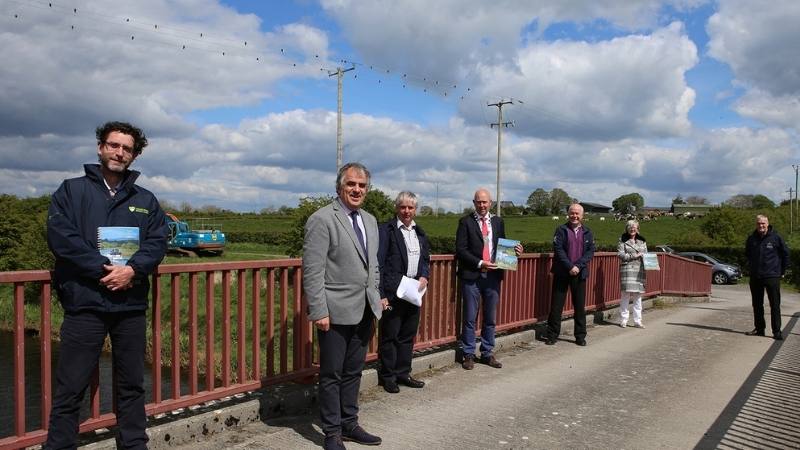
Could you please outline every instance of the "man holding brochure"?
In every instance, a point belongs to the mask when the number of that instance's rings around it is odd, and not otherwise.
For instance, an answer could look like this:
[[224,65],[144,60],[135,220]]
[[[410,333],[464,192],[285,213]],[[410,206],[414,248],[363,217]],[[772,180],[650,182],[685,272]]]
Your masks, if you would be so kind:
[[[145,449],[148,439],[146,432],[145,395],[143,384],[146,321],[149,287],[148,278],[162,260],[167,248],[167,227],[164,215],[155,196],[135,183],[139,173],[128,169],[147,144],[147,139],[140,129],[123,122],[110,122],[96,129],[98,164],[85,164],[85,176],[65,180],[52,197],[47,222],[47,242],[55,257],[54,285],[64,310],[58,366],[55,372],[55,389],[45,449],[75,448],[79,426],[79,412],[83,397],[99,358],[106,336],[110,336],[113,355],[114,379],[114,409],[117,419],[117,448]],[[110,243],[117,246],[112,254],[133,253],[125,260],[111,259],[100,252],[100,243]]]
[[422,388],[425,383],[410,376],[414,338],[419,324],[422,296],[426,290],[430,273],[430,253],[428,240],[423,230],[415,222],[417,197],[413,192],[404,191],[399,193],[395,201],[396,217],[379,227],[379,243],[378,258],[381,276],[381,298],[387,298],[391,307],[384,312],[379,324],[380,328],[379,359],[380,359],[379,382],[388,393],[399,393],[398,383],[413,388]]
[[[491,195],[487,189],[481,188],[475,192],[473,200],[475,211],[461,218],[457,229],[456,240],[456,254],[458,261],[458,273],[462,283],[463,319],[461,338],[461,346],[463,353],[462,367],[468,371],[474,368],[476,344],[475,327],[479,303],[481,298],[483,315],[481,334],[481,362],[493,368],[501,368],[502,364],[495,358],[493,351],[495,344],[495,320],[500,288],[504,272],[495,263],[495,257],[498,246],[498,240],[505,237],[504,224],[501,218],[490,213],[492,202]],[[522,253],[522,246],[518,243],[514,248],[517,256]]]

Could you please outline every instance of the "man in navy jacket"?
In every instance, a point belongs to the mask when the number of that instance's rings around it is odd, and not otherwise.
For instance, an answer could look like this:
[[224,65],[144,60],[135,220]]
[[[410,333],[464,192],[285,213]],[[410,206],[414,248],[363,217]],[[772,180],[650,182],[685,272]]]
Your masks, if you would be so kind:
[[403,277],[418,279],[420,292],[427,287],[430,276],[430,253],[428,239],[422,228],[414,222],[417,206],[417,195],[408,191],[401,191],[395,199],[396,216],[379,227],[379,240],[378,261],[380,266],[381,280],[380,288],[381,298],[387,298],[391,307],[384,312],[379,323],[380,328],[379,355],[380,362],[379,381],[388,393],[399,393],[398,383],[413,388],[422,388],[425,383],[412,377],[411,372],[414,339],[417,333],[420,319],[420,307],[396,296]]
[[586,280],[589,275],[588,265],[595,252],[594,238],[590,229],[582,224],[584,211],[582,206],[578,203],[570,205],[568,212],[568,222],[559,226],[554,233],[553,244],[554,257],[551,272],[553,273],[552,302],[547,324],[548,333],[546,339],[546,344],[551,345],[555,344],[560,333],[562,312],[567,294],[567,289],[571,290],[574,310],[574,333],[576,345],[586,346],[586,328],[585,305]]
[[[166,252],[167,232],[165,217],[154,195],[134,183],[140,173],[127,169],[148,143],[141,130],[127,123],[109,122],[96,129],[98,164],[85,164],[85,176],[64,181],[52,197],[47,222],[48,244],[55,257],[54,285],[64,310],[59,360],[55,376],[55,392],[50,418],[46,449],[75,448],[79,424],[79,408],[91,376],[97,365],[106,335],[111,336],[115,376],[115,411],[117,418],[117,448],[145,449],[147,443],[144,389],[143,384],[147,298],[149,290],[148,276],[153,273]],[[138,231],[138,248],[128,259],[125,265],[115,265],[98,251],[98,227],[135,227]]]
[[756,219],[756,229],[748,238],[746,242],[746,255],[750,269],[750,286],[754,318],[754,330],[744,333],[748,335],[764,336],[766,325],[764,317],[764,291],[766,291],[770,306],[771,324],[774,339],[782,341],[780,302],[780,281],[789,265],[789,250],[782,238],[769,224],[768,216],[758,215]]
[[[502,218],[490,214],[492,203],[491,195],[487,189],[481,188],[476,191],[473,198],[474,212],[463,216],[459,221],[456,236],[456,255],[458,262],[458,274],[462,285],[463,319],[461,335],[461,347],[463,354],[462,367],[466,370],[473,370],[475,361],[476,339],[475,327],[479,305],[482,297],[481,357],[480,361],[488,366],[499,369],[503,365],[494,356],[496,313],[504,271],[494,264],[498,240],[506,237]],[[517,245],[515,250],[518,256],[523,250],[522,245]]]

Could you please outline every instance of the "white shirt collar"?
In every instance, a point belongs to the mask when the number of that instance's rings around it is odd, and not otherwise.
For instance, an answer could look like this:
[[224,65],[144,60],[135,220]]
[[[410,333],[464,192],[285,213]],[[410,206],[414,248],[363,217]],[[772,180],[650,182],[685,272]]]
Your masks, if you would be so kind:
[[[396,224],[397,228],[402,228],[405,226],[403,222],[398,218]],[[412,220],[410,226],[406,229],[414,229],[416,226],[416,224],[414,220]]]

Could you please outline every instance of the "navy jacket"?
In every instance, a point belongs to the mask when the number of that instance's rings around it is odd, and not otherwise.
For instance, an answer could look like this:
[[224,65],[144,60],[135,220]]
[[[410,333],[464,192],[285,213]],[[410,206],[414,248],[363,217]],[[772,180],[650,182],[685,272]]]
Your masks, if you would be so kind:
[[751,277],[763,278],[780,277],[784,275],[789,264],[789,249],[779,234],[773,230],[771,224],[768,228],[766,235],[762,236],[755,230],[749,237],[746,242],[746,255],[749,265]]
[[[164,215],[155,196],[150,192],[134,184],[139,172],[129,171],[115,196],[111,197],[104,183],[99,164],[85,164],[86,176],[65,180],[52,196],[47,221],[47,236],[48,244],[55,257],[54,285],[65,311],[72,312],[87,310],[111,312],[146,310],[149,290],[149,276],[165,256],[168,230]],[[119,291],[111,291],[98,283],[105,273],[103,266],[111,262],[98,252],[98,230],[99,226],[123,226],[139,228],[139,250],[131,256],[127,264],[134,269],[135,275],[132,288]]]
[[[408,262],[407,250],[402,232],[397,226],[397,218],[393,218],[389,222],[379,225],[379,241],[378,260],[381,275],[380,292],[381,298],[396,299],[396,292],[403,276],[407,274]],[[427,237],[423,229],[418,224],[415,228],[420,247],[420,257],[417,272],[415,279],[423,277],[430,279],[430,249]]]
[[[461,278],[467,280],[477,280],[481,273],[481,269],[478,268],[478,263],[482,260],[483,248],[483,235],[474,214],[471,213],[462,217],[459,221],[456,236],[456,254],[458,262],[458,273]],[[491,216],[491,222],[493,242],[491,260],[495,260],[497,245],[499,238],[505,238],[504,223],[501,217],[495,216]],[[502,280],[505,270],[497,269],[493,271]]]
[[588,265],[594,254],[595,248],[593,234],[589,228],[583,225],[583,248],[582,255],[577,262],[573,263],[570,260],[568,254],[568,233],[572,232],[567,222],[559,226],[555,231],[553,239],[553,247],[554,259],[551,270],[554,275],[568,278],[570,269],[576,265],[580,270],[579,276],[582,280],[586,279],[589,275]]

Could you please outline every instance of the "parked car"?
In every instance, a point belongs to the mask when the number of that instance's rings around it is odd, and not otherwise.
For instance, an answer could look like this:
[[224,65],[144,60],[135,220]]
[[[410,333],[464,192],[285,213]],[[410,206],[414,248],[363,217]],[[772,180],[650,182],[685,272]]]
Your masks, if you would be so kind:
[[706,254],[698,252],[678,252],[677,255],[697,261],[707,263],[712,265],[712,283],[717,284],[723,284],[734,283],[742,276],[740,268],[735,265],[721,262]]
[[656,245],[655,248],[655,252],[672,253],[676,253],[672,248],[667,245],[663,244],[665,245]]

